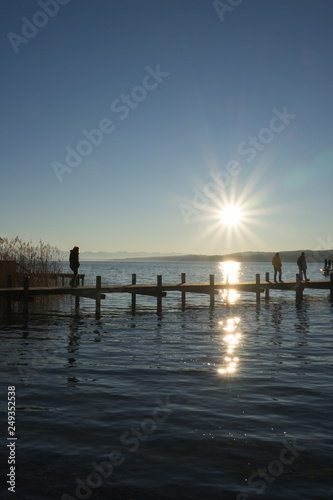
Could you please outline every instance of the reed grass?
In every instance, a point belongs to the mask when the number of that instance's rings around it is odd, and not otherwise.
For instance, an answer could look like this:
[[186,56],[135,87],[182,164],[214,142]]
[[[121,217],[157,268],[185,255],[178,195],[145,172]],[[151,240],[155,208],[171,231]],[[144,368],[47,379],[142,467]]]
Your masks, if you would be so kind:
[[0,237],[0,287],[7,287],[7,276],[11,274],[12,280],[12,287],[23,286],[23,278],[28,275],[31,286],[48,286],[51,277],[53,282],[61,272],[61,264],[63,260],[60,250],[51,246],[49,243],[45,244],[41,239],[38,245],[34,245],[32,241],[26,242],[17,237],[11,239]]

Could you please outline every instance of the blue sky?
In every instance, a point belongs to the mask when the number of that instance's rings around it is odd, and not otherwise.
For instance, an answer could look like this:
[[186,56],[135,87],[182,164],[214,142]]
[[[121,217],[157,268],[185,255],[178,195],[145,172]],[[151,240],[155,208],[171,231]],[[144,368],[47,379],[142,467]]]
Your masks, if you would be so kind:
[[[328,0],[231,0],[217,2],[202,0],[3,0],[0,5],[1,47],[1,173],[0,196],[1,218],[0,235],[48,242],[65,251],[76,244],[84,251],[134,251],[221,254],[229,252],[333,248],[333,238],[331,233],[333,160],[332,121],[333,109],[332,2]],[[243,218],[236,226],[226,226],[219,214],[227,204],[239,205]]]

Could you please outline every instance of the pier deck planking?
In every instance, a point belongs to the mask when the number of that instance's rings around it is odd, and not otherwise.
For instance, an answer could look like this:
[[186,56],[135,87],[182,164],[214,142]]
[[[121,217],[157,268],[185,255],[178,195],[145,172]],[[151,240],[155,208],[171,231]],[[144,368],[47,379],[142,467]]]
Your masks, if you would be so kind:
[[135,296],[140,295],[145,295],[157,297],[157,311],[161,312],[162,303],[161,298],[166,296],[168,292],[181,292],[183,308],[185,307],[185,301],[186,293],[206,294],[210,296],[210,304],[214,307],[214,296],[222,290],[236,290],[240,292],[256,293],[256,301],[260,303],[260,294],[265,292],[265,298],[268,299],[270,290],[296,291],[296,299],[301,301],[304,289],[321,290],[330,290],[330,296],[333,300],[333,274],[330,280],[300,281],[298,274],[295,281],[273,282],[268,280],[270,275],[266,272],[266,281],[260,281],[260,275],[256,274],[256,281],[232,283],[224,282],[214,282],[214,275],[210,275],[210,282],[200,283],[187,283],[184,272],[179,283],[162,283],[162,276],[157,276],[157,284],[136,284],[136,274],[132,275],[132,284],[122,285],[102,285],[100,276],[96,277],[96,285],[86,285],[77,287],[65,286],[45,286],[29,287],[29,279],[25,278],[24,287],[0,288],[0,297],[5,297],[9,301],[16,300],[25,302],[27,311],[27,303],[36,296],[69,295],[75,296],[76,304],[75,309],[78,314],[80,297],[90,298],[96,300],[96,313],[100,311],[100,300],[105,299],[106,294],[119,293],[127,293],[132,295],[132,311],[136,306]]
[[[87,285],[74,288],[69,286],[29,287],[28,293],[33,296],[58,295],[75,295],[96,294],[96,286],[92,285]],[[157,285],[151,284],[138,284],[134,285],[102,285],[99,292],[103,294],[114,293],[155,294],[159,292]],[[159,290],[163,292],[169,292],[174,291],[190,293],[198,293],[207,294],[211,293],[211,287],[210,283],[163,283]],[[223,283],[216,282],[213,287],[216,291],[232,289],[247,292],[256,292],[257,288],[256,282]],[[267,288],[270,290],[288,290],[295,291],[297,286],[297,281],[287,281],[282,283],[266,282],[260,282],[260,287],[264,292]],[[305,289],[330,290],[330,281],[318,280],[319,281],[301,282],[301,287]],[[25,293],[24,287],[18,287],[14,288],[0,288],[0,296],[15,298]]]

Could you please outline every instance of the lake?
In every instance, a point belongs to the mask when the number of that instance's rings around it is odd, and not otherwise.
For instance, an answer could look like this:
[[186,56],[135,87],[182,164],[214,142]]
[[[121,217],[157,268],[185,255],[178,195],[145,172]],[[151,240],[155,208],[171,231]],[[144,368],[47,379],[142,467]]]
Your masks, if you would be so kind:
[[[220,499],[246,500],[251,499],[333,499],[333,341],[333,308],[328,291],[305,290],[303,303],[296,304],[295,293],[275,290],[257,308],[254,293],[221,292],[216,298],[214,310],[209,308],[209,295],[186,294],[186,311],[181,310],[180,293],[167,293],[161,315],[156,315],[156,298],[138,295],[136,315],[131,314],[131,297],[126,294],[109,294],[101,304],[101,319],[95,319],[95,302],[90,299],[80,299],[80,318],[74,318],[73,297],[62,298],[36,310],[31,305],[28,319],[20,312],[0,318],[1,340],[1,410],[3,426],[1,453],[1,498],[32,499],[127,499]],[[102,275],[102,284],[130,284],[132,272],[137,274],[137,283],[156,283],[156,275],[162,274],[164,283],[179,282],[184,271],[188,282],[209,282],[209,274],[215,274],[215,281],[224,281],[228,272],[230,281],[254,281],[256,272],[264,279],[266,270],[272,272],[270,263],[235,263],[227,267],[219,263],[113,262],[81,262],[80,272],[86,275],[85,284],[94,283],[96,275]],[[7,387],[15,387],[16,420],[14,441],[7,439]],[[6,486],[10,453],[9,441],[15,453],[15,495]],[[295,279],[296,264],[283,264],[283,280]],[[309,279],[321,279],[320,264],[309,264]]]

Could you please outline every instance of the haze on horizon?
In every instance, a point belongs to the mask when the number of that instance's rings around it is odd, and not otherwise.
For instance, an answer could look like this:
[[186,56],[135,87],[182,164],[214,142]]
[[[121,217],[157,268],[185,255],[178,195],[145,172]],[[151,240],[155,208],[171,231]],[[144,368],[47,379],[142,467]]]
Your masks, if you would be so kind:
[[0,4],[1,54],[3,63],[1,100],[2,146],[0,201],[2,217],[0,236],[46,241],[64,251],[78,244],[81,251],[136,252],[219,255],[247,251],[283,251],[299,249],[327,249],[333,247],[330,224],[333,211],[332,184],[333,171],[332,116],[333,61],[331,56],[333,3],[329,0],[257,0],[234,2],[187,0],[100,2],[84,0],[16,0]]

